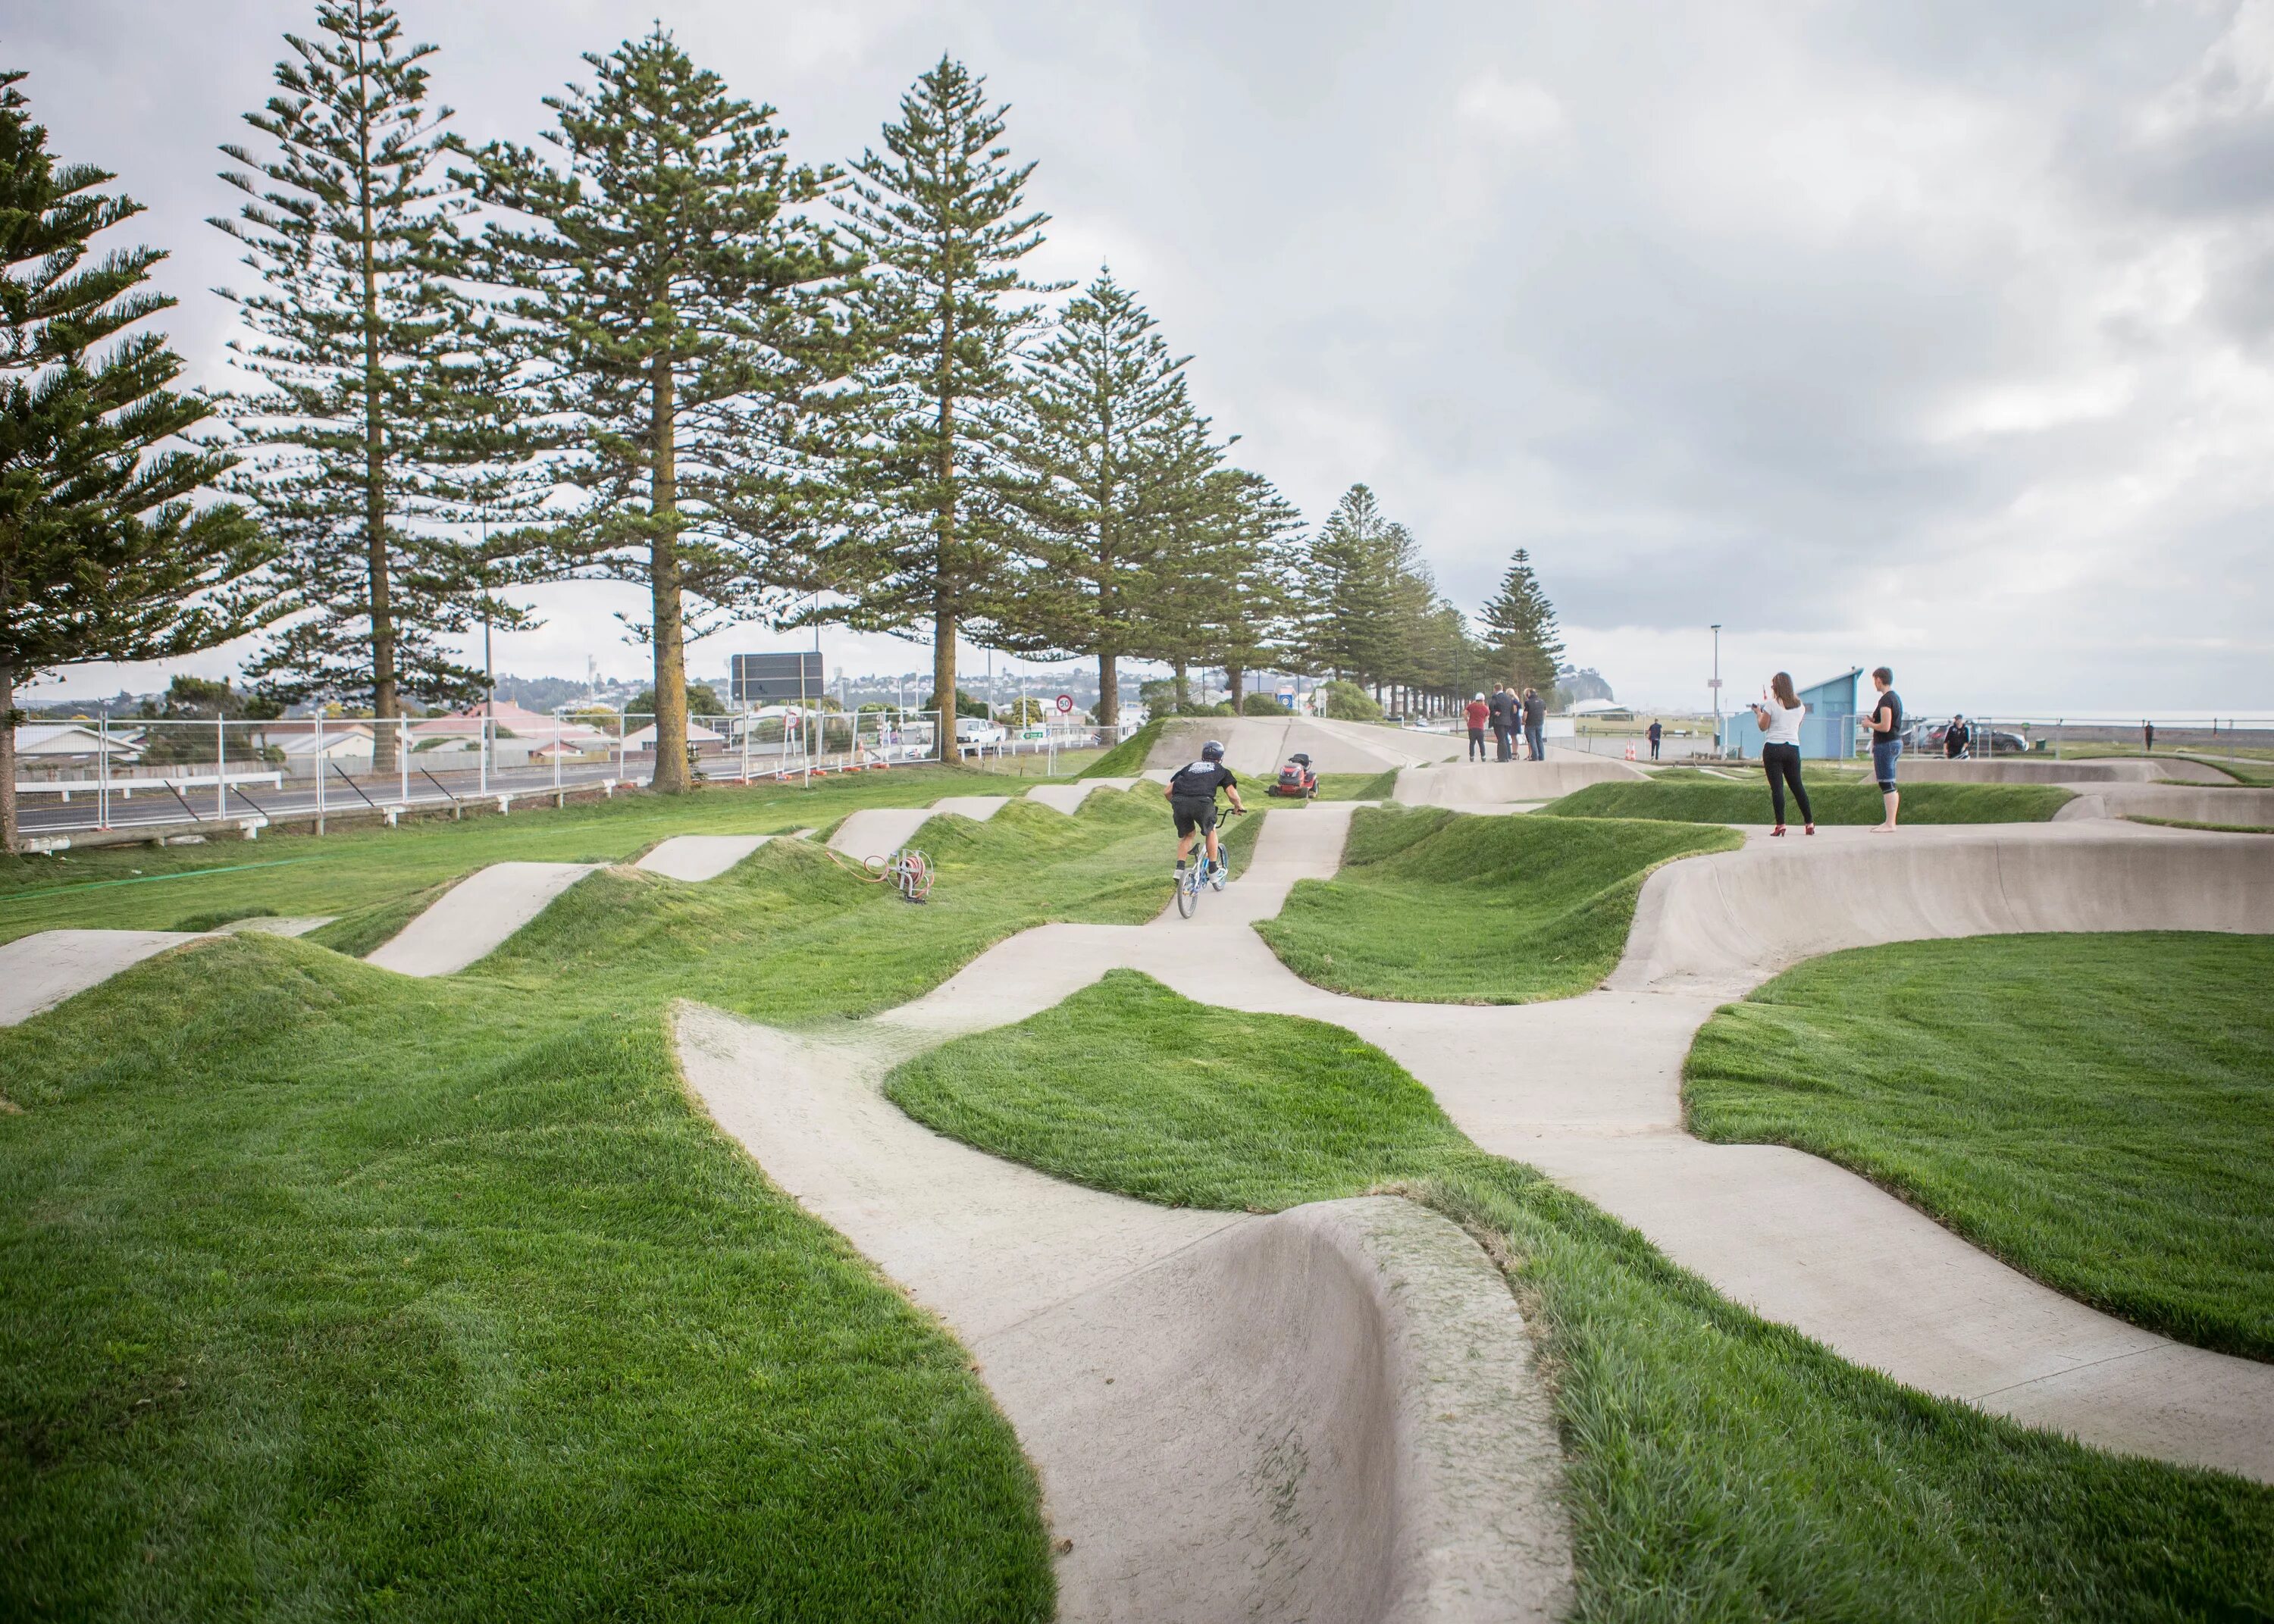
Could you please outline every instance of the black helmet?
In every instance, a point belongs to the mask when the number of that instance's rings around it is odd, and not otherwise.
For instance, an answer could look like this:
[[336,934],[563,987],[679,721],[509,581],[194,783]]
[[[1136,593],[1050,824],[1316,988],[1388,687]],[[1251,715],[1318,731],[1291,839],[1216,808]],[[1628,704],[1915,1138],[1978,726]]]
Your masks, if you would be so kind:
[[1211,740],[1205,742],[1201,748],[1201,755],[1203,760],[1209,762],[1221,762],[1224,753],[1224,747],[1221,741]]

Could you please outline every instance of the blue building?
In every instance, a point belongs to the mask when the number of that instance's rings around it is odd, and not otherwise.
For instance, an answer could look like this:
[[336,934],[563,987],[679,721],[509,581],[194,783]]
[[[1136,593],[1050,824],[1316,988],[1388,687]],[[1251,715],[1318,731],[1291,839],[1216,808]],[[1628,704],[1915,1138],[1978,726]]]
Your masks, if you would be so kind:
[[[1807,711],[1801,727],[1801,753],[1803,759],[1850,759],[1856,753],[1858,681],[1863,668],[1858,667],[1796,691]],[[1720,743],[1722,755],[1758,760],[1760,732],[1751,710],[1741,707],[1722,718]]]

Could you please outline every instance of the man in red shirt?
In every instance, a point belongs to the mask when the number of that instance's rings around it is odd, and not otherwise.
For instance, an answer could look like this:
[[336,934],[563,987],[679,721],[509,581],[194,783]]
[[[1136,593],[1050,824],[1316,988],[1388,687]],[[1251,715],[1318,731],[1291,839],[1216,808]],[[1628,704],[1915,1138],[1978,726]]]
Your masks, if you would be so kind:
[[1491,717],[1490,707],[1480,692],[1465,708],[1465,718],[1469,733],[1469,760],[1486,760],[1485,733]]

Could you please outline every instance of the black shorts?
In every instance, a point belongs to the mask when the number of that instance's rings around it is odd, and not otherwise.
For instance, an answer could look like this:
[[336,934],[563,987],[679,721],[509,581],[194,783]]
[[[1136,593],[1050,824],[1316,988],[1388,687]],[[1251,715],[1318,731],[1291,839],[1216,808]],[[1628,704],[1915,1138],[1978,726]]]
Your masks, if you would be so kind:
[[1171,801],[1177,834],[1181,839],[1197,831],[1204,834],[1214,830],[1217,820],[1217,803],[1213,795],[1206,799],[1193,797],[1175,797]]

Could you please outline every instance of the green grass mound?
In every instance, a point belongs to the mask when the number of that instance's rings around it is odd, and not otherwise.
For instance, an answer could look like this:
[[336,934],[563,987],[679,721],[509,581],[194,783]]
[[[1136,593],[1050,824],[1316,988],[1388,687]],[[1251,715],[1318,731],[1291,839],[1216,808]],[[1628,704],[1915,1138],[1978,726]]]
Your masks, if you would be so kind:
[[1623,952],[1640,884],[1650,869],[1675,857],[1736,847],[1742,840],[1735,832],[1677,823],[1466,816],[1442,808],[1362,808],[1354,814],[1343,868],[1332,881],[1300,881],[1279,916],[1255,927],[1291,970],[1317,985],[1364,996],[1419,1002],[1514,1003],[1570,996],[1598,985]]
[[1903,944],[1834,954],[1791,970],[1715,1016],[1700,1033],[1684,1069],[1692,1127],[1716,1140],[1785,1143],[1840,1162],[1896,1192],[1969,1239],[2062,1292],[2179,1340],[2261,1359],[2274,1358],[2274,942],[2261,936],[2153,933],[1987,937]]
[[1053,919],[1138,923],[1169,901],[1171,827],[1156,795],[1099,792],[1073,816],[1015,801],[986,823],[937,819],[922,836],[940,876],[930,906],[912,908],[803,841],[774,841],[717,880],[689,884],[623,867],[590,876],[469,974],[425,981],[387,974],[308,942],[247,935],[148,961],[0,1039],[0,1500],[10,1514],[0,1617],[292,1616],[1049,1619],[1050,1564],[1031,1476],[959,1348],[778,1192],[689,1102],[669,1053],[671,1005],[689,997],[776,1022],[822,1022],[907,1002],[1005,936]]
[[1556,1386],[1584,1620],[1938,1620],[2246,1617],[2274,1606],[2274,1491],[2230,1478],[2109,1455],[1905,1390],[1730,1304],[1599,1211],[1523,1167],[1480,1153],[1387,1056],[1332,1026],[1205,1008],[1122,971],[1037,1018],[950,1044],[894,1071],[886,1089],[914,1116],[974,1145],[1079,1182],[1173,1206],[1261,1210],[1394,1188],[1452,1216],[1502,1259]]
[[236,919],[260,914],[335,916],[319,941],[350,952],[374,947],[448,885],[491,863],[508,861],[627,862],[663,839],[679,834],[779,833],[832,824],[862,807],[923,805],[949,793],[1001,792],[1002,778],[947,765],[819,778],[807,789],[795,783],[712,786],[680,796],[628,792],[611,800],[451,819],[418,817],[390,831],[372,822],[335,828],[328,837],[272,828],[256,844],[154,848],[137,846],[79,849],[52,856],[0,856],[0,941],[56,928],[169,929],[184,919]]
[[1165,724],[1163,719],[1156,718],[1145,723],[1128,737],[1107,750],[1078,774],[1077,778],[1122,777],[1134,776],[1144,770],[1146,762]]
[[162,959],[0,1040],[0,1074],[22,1113],[0,1116],[0,1485],[10,1528],[0,1610],[7,1618],[334,1616],[464,1619],[705,1616],[1048,1619],[1053,1590],[1034,1484],[1014,1440],[956,1346],[689,1108],[658,1009],[568,1011],[470,984],[397,978],[298,942],[248,935]]
[[[1692,771],[1677,778],[1667,773],[1653,780],[1592,784],[1552,803],[1547,809],[1558,816],[1665,820],[1687,823],[1769,824],[1774,817],[1766,778],[1756,771],[1751,783],[1732,783]],[[1902,823],[1925,824],[2028,823],[2049,821],[2073,797],[2070,791],[2050,785],[1924,783],[1901,785]],[[1807,779],[1815,821],[1821,825],[1864,825],[1884,821],[1884,801],[1874,781],[1827,782],[1811,775]],[[1798,826],[1799,808],[1788,799],[1788,823]]]

